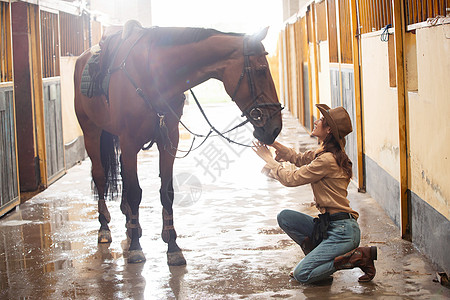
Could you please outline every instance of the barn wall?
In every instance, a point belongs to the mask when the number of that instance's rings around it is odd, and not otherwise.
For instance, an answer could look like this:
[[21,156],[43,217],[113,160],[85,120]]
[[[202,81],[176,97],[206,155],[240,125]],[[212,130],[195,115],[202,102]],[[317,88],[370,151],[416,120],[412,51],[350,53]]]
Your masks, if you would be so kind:
[[75,65],[77,57],[70,57],[66,56],[60,58],[61,64],[60,63],[61,79],[61,102],[63,129],[63,133],[65,153],[66,168],[69,168],[79,161],[83,160],[86,156],[83,134],[80,127],[74,111],[74,86],[73,77]]
[[412,71],[414,78],[410,81],[417,84],[417,91],[408,92],[409,116],[409,147],[411,184],[411,207],[412,239],[414,243],[436,263],[444,268],[448,274],[450,270],[450,257],[448,253],[448,245],[450,245],[450,208],[449,204],[450,194],[450,128],[449,123],[450,117],[449,95],[450,73],[450,24],[423,28],[417,30],[414,39],[415,43],[407,46],[413,48],[411,52],[416,53],[415,62],[417,69]]

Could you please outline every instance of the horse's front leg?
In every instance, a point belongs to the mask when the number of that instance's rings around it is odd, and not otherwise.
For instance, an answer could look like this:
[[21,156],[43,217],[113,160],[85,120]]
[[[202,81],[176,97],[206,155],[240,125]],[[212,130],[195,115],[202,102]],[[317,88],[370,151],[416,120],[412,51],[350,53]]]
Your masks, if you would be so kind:
[[142,190],[140,187],[137,175],[137,152],[136,147],[131,147],[131,141],[127,141],[127,138],[121,138],[121,146],[122,154],[121,158],[122,162],[123,185],[126,192],[126,196],[123,200],[122,206],[125,206],[126,210],[122,207],[122,211],[126,214],[127,220],[126,224],[127,230],[127,234],[130,239],[130,245],[128,253],[128,263],[136,263],[143,262],[146,260],[139,241],[142,234],[142,231],[139,222],[139,207],[142,196]]
[[162,240],[168,244],[167,259],[168,266],[176,266],[185,265],[186,261],[179,247],[176,242],[177,235],[174,227],[173,214],[174,189],[173,186],[173,171],[174,157],[176,153],[176,148],[178,144],[178,127],[170,135],[171,145],[167,146],[167,150],[164,150],[164,147],[158,144],[158,147],[160,155],[160,174],[161,182],[160,197],[163,208],[162,215],[163,219]]

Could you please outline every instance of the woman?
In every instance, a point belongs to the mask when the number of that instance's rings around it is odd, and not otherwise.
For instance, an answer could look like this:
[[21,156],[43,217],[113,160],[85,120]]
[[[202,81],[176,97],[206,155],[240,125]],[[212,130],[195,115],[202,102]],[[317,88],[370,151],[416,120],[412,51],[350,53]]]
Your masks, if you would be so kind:
[[[377,247],[358,247],[360,242],[360,231],[357,221],[358,213],[351,208],[347,196],[347,190],[352,174],[352,164],[345,152],[345,136],[352,131],[351,120],[346,110],[342,107],[330,109],[327,105],[319,104],[317,106],[323,117],[315,121],[312,135],[319,139],[320,146],[317,150],[298,153],[277,142],[271,145],[277,150],[275,160],[267,146],[258,142],[254,143],[254,150],[267,164],[265,168],[269,171],[269,175],[277,180],[285,186],[297,186],[307,184],[311,184],[313,190],[316,206],[321,213],[317,219],[302,213],[290,210],[283,210],[278,215],[278,222],[280,226],[296,243],[300,245],[306,256],[300,261],[291,274],[297,281],[304,283],[311,283],[325,279],[338,270],[360,267],[365,274],[359,278],[360,283],[372,280],[376,272],[374,264],[377,254]],[[299,168],[293,171],[287,170],[278,161],[283,161],[293,162]]]

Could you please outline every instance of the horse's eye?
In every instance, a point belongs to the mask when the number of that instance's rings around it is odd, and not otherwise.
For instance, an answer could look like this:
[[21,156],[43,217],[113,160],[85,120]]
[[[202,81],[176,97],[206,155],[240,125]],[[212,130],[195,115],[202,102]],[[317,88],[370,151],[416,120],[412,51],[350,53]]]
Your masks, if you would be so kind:
[[267,68],[268,69],[267,65],[258,65],[260,66],[256,66],[255,69],[258,73],[261,73],[266,72]]
[[260,65],[256,68],[259,70],[264,70],[264,71],[268,69],[268,66],[266,65]]

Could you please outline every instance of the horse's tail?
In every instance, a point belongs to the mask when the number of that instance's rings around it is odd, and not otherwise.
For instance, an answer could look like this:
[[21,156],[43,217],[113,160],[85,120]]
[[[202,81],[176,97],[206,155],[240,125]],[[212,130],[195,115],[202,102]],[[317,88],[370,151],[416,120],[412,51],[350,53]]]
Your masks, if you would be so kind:
[[105,175],[106,179],[105,192],[105,198],[114,199],[118,195],[119,191],[119,184],[121,181],[119,174],[119,158],[120,154],[119,147],[119,142],[118,137],[106,131],[102,131],[100,139],[100,146],[101,160]]

